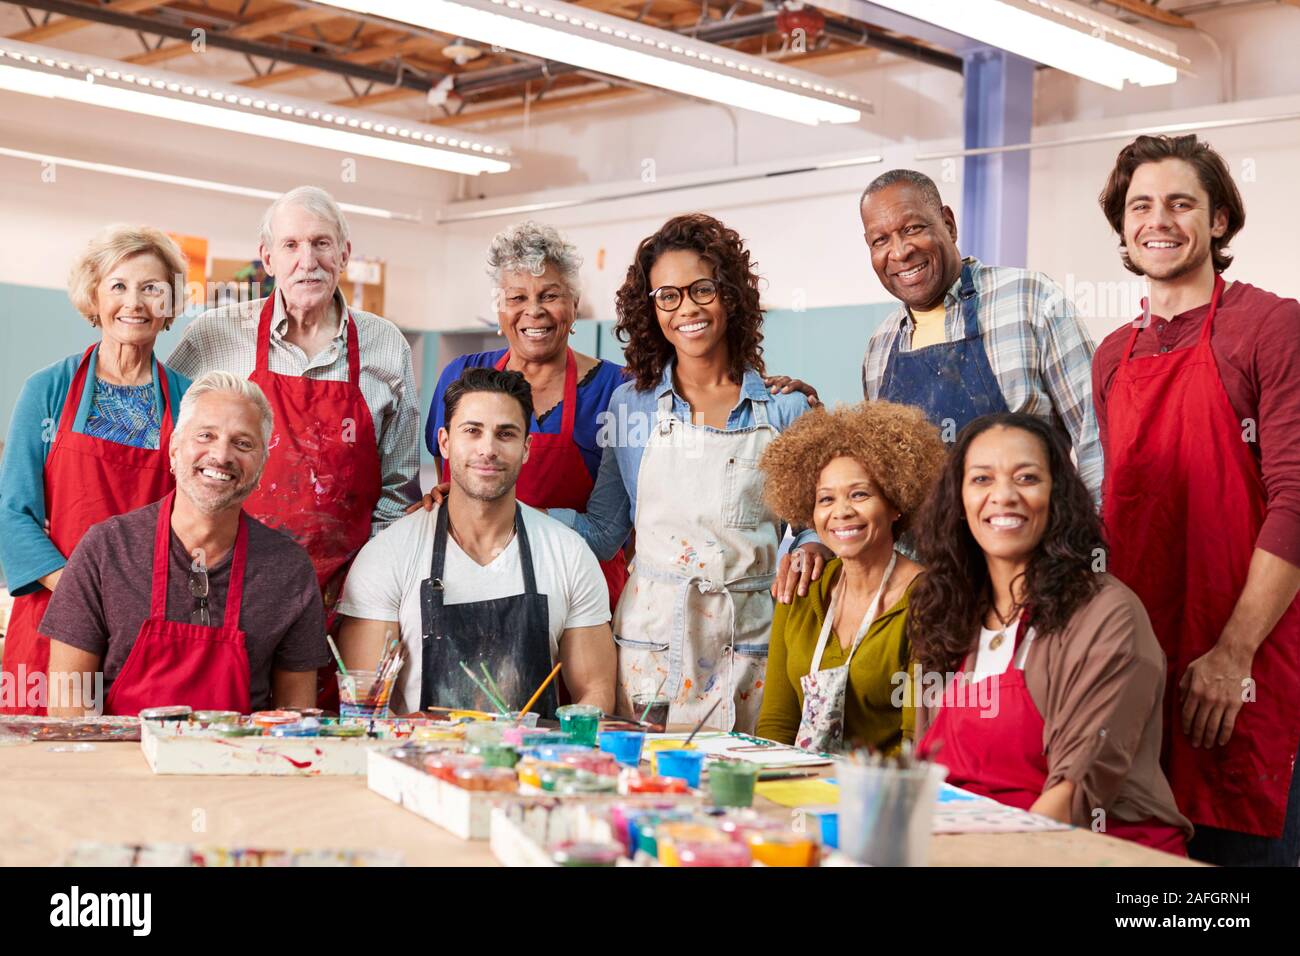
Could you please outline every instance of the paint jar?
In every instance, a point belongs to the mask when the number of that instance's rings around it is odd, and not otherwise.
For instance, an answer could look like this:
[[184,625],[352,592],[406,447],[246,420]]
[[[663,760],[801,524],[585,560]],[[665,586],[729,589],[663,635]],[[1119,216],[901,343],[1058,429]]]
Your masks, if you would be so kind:
[[623,855],[622,848],[614,844],[582,842],[567,842],[552,846],[551,853],[553,862],[565,867],[614,867]]
[[532,731],[528,739],[530,747],[537,747],[561,745],[572,745],[572,737],[567,733],[552,729],[538,729]]
[[617,760],[610,754],[597,751],[584,750],[580,752],[563,754],[559,762],[576,769],[605,776],[616,778],[620,769]]
[[517,788],[517,780],[513,770],[501,767],[475,767],[463,766],[455,771],[451,782],[460,788],[473,791],[514,792]]
[[596,746],[600,720],[603,715],[601,709],[592,705],[572,704],[558,707],[556,713],[560,723],[561,731],[568,733],[574,743],[592,747]]
[[562,762],[565,757],[572,755],[588,755],[592,751],[588,748],[566,743],[560,744],[545,744],[532,748],[528,755],[542,762]]
[[156,723],[163,723],[190,720],[192,713],[192,708],[186,705],[172,705],[147,708],[141,710],[139,714],[140,720]]
[[931,839],[931,821],[939,787],[947,774],[946,766],[921,762],[910,767],[872,766],[847,760],[838,762],[836,774],[840,788],[838,830],[839,850],[855,862],[878,866],[926,866]]
[[234,723],[239,721],[240,715],[239,711],[221,710],[203,710],[193,712],[190,716],[191,722],[204,727],[219,723]]
[[519,760],[518,752],[512,747],[502,744],[491,744],[472,749],[469,753],[475,753],[483,758],[484,766],[491,767],[498,767],[513,768]]
[[558,792],[565,783],[576,778],[578,771],[576,767],[554,764],[548,764],[541,768],[539,776],[540,789],[545,792]]
[[719,831],[702,823],[689,822],[663,822],[656,828],[656,838],[658,850],[658,859],[666,866],[678,866],[677,850],[680,845],[688,843],[708,843],[719,844],[732,842]]
[[685,868],[712,867],[727,867],[734,868],[751,866],[751,855],[748,846],[732,842],[721,843],[711,842],[685,842],[677,845],[675,849],[676,866]]
[[708,767],[708,786],[715,806],[745,808],[752,806],[755,784],[760,768],[758,764],[746,761],[712,761]]
[[647,693],[633,695],[631,699],[633,718],[646,724],[648,733],[662,733],[666,730],[671,702],[670,698]]
[[663,776],[683,779],[691,789],[698,788],[705,755],[701,751],[691,750],[668,750],[657,753],[658,773]]
[[658,754],[664,751],[679,750],[696,750],[696,744],[687,745],[684,739],[659,739],[646,742],[646,749],[649,750],[652,772],[657,774],[661,772],[658,768]]
[[258,711],[250,715],[249,719],[252,724],[259,727],[268,729],[281,725],[299,722],[302,718],[300,712],[287,710]]
[[517,711],[507,714],[495,715],[491,718],[493,722],[533,729],[537,726],[540,714],[536,711],[530,711],[524,715]]
[[259,726],[228,722],[209,725],[207,729],[218,736],[225,737],[240,737],[263,736],[265,732],[263,728]]
[[561,795],[583,795],[612,794],[617,792],[617,778],[584,770],[577,770],[571,779],[561,779],[556,782],[555,792]]
[[380,718],[389,717],[388,704],[395,678],[390,678],[382,682],[377,682],[374,670],[368,669],[349,669],[347,674],[336,673],[340,703],[340,717]]
[[634,767],[639,765],[645,737],[644,733],[629,731],[604,731],[599,734],[599,746],[601,751],[611,754],[619,764]]
[[482,767],[482,756],[472,755],[456,752],[446,752],[433,754],[425,757],[423,762],[425,770],[431,775],[448,782],[452,782],[456,771],[461,769]]
[[466,726],[464,733],[464,738],[467,749],[484,746],[497,745],[503,743],[503,735],[505,728],[501,723],[491,722],[479,722]]
[[529,757],[521,757],[515,768],[518,780],[521,786],[531,787],[537,789],[541,789],[541,772],[543,765]]
[[684,794],[688,792],[689,788],[685,780],[674,778],[640,774],[636,771],[631,771],[624,779],[624,788],[627,794]]
[[812,867],[818,864],[820,856],[820,847],[812,837],[787,830],[751,830],[745,834],[745,840],[754,861],[771,867]]
[[324,717],[325,713],[323,709],[313,707],[311,708],[298,708],[299,711],[304,718],[311,718],[320,719]]
[[[533,748],[543,742],[543,738],[551,737],[552,731],[519,725],[504,728],[502,732],[502,742],[521,749]],[[567,742],[567,734],[564,738]]]
[[364,724],[354,723],[330,723],[321,725],[320,735],[324,737],[343,738],[363,738],[367,736],[367,729]]
[[321,725],[318,719],[312,718],[305,718],[301,721],[296,723],[281,724],[271,728],[270,732],[273,737],[316,737],[321,735]]

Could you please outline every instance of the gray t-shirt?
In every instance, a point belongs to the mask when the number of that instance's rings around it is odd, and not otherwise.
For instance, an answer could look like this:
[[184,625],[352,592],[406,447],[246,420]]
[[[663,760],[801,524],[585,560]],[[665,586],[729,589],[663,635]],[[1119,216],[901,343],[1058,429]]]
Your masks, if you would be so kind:
[[[45,636],[102,657],[106,693],[121,670],[150,611],[153,547],[160,503],[156,503],[106,520],[88,530],[71,555],[39,628]],[[308,554],[288,536],[248,517],[248,551],[240,619],[250,666],[250,696],[253,711],[271,706],[271,669],[309,672],[332,661],[324,636],[324,612],[315,573]],[[186,623],[196,603],[189,590],[190,557],[173,531],[171,535],[166,619]],[[209,570],[209,607],[212,626],[223,626],[233,549]],[[160,699],[157,706],[184,702]]]

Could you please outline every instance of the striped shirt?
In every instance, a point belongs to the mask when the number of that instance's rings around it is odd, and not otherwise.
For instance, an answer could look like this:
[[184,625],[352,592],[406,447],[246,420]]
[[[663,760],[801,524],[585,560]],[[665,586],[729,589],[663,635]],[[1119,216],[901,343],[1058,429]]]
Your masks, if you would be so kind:
[[[1061,288],[1046,275],[1017,268],[985,265],[969,256],[976,291],[977,315],[984,347],[1008,409],[1053,420],[1065,429],[1073,445],[1079,473],[1096,501],[1100,500],[1103,460],[1091,392],[1091,366],[1095,345]],[[907,307],[903,305],[880,325],[869,340],[862,370],[864,396],[871,401],[878,398],[890,352],[897,340],[900,351],[909,351],[915,323]],[[961,340],[964,322],[959,298],[960,278],[945,293],[945,341]]]
[[[419,466],[419,410],[410,346],[398,328],[387,319],[347,306],[341,291],[336,290],[335,302],[344,318],[329,346],[311,358],[284,337],[289,325],[281,294],[276,291],[268,363],[270,372],[322,380],[347,381],[348,373],[346,350],[346,316],[356,322],[360,354],[360,388],[375,425],[383,489],[372,516],[372,536],[402,515],[414,498]],[[258,322],[265,298],[220,307],[208,311],[191,323],[167,363],[169,367],[194,380],[207,371],[222,369],[246,378],[254,371]]]

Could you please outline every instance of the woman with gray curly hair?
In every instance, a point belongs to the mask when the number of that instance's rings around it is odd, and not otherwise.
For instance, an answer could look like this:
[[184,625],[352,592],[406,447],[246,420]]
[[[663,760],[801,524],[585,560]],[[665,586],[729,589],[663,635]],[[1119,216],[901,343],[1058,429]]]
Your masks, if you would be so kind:
[[[443,369],[431,400],[425,439],[431,454],[438,456],[437,430],[444,426],[444,392],[469,367],[491,367],[521,372],[531,387],[535,413],[529,457],[520,474],[516,488],[518,500],[537,508],[569,508],[585,512],[601,459],[599,416],[606,411],[612,391],[623,382],[622,366],[573,351],[567,343],[574,330],[580,295],[578,275],[582,260],[576,247],[554,228],[529,220],[510,226],[494,237],[488,249],[487,262],[500,334],[506,338],[507,348],[460,356]],[[622,552],[601,563],[614,607],[628,575]],[[442,499],[437,490],[425,498],[426,508]],[[443,481],[448,479],[445,461],[440,463]]]
[[3,663],[5,686],[17,692],[0,695],[0,713],[43,715],[50,641],[37,630],[72,549],[93,524],[160,499],[174,486],[166,454],[168,442],[188,380],[163,365],[153,354],[157,336],[173,323],[186,263],[174,240],[149,226],[114,226],[93,240],[73,265],[68,292],[75,307],[101,335],[97,343],[31,375],[23,386],[10,424],[0,476],[0,561],[15,601],[6,636]]

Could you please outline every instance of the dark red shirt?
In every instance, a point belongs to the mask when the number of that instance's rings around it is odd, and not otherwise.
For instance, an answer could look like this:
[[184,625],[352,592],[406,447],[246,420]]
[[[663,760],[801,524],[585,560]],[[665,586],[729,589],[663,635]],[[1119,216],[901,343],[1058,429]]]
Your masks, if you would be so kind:
[[[1278,296],[1243,282],[1232,282],[1222,295],[1211,334],[1211,348],[1238,424],[1248,419],[1256,424],[1256,441],[1250,445],[1259,467],[1266,494],[1266,518],[1256,546],[1300,567],[1300,301]],[[1153,315],[1151,325],[1138,331],[1133,352],[1135,358],[1195,346],[1208,313],[1208,303],[1168,319]],[[1132,327],[1127,323],[1109,334],[1096,350],[1092,368],[1094,401],[1103,451],[1107,452],[1107,397]]]
[[[154,503],[92,526],[73,550],[39,628],[48,637],[101,656],[106,694],[128,658],[141,627],[150,612],[153,549],[160,503]],[[271,670],[310,671],[333,662],[325,640],[324,612],[314,569],[306,552],[288,536],[250,518],[243,600],[240,615],[250,667],[250,697],[253,711],[271,706]],[[166,618],[173,621],[188,622],[195,603],[188,586],[192,560],[173,530],[171,534]],[[209,601],[211,625],[223,626],[233,549],[209,570]],[[156,706],[178,703],[159,700]]]

